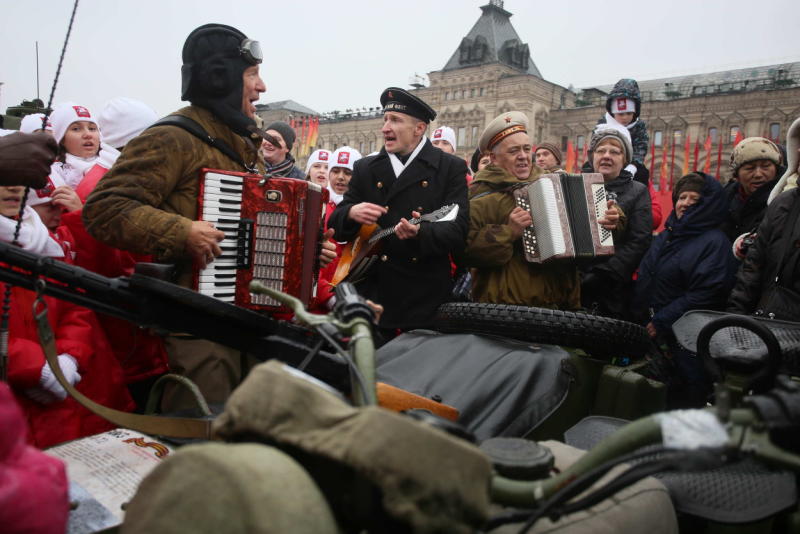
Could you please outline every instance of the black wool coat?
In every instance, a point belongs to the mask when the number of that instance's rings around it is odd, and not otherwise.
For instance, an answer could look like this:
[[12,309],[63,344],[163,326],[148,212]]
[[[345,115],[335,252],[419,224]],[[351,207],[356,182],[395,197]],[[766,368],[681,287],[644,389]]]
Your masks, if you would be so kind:
[[357,203],[368,202],[387,207],[388,211],[377,221],[380,228],[394,227],[403,217],[410,220],[412,211],[420,211],[423,215],[449,204],[458,204],[459,210],[456,220],[445,222],[422,222],[416,239],[400,240],[393,235],[384,239],[378,260],[366,278],[356,286],[360,294],[384,306],[385,310],[380,321],[380,327],[407,329],[429,326],[438,306],[450,298],[452,283],[450,254],[460,252],[464,249],[469,223],[466,176],[467,168],[463,160],[440,150],[425,139],[425,146],[396,179],[388,155],[384,148],[377,155],[364,158],[356,162],[348,191],[329,219],[329,228],[334,228],[336,241],[351,241],[358,233],[361,225],[347,218],[350,208]]

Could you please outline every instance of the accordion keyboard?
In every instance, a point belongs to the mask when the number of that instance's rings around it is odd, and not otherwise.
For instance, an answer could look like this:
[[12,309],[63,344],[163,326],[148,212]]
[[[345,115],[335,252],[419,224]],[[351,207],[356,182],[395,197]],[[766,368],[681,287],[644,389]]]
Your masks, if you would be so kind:
[[215,174],[208,174],[204,185],[201,220],[210,222],[226,235],[219,244],[223,253],[204,269],[199,271],[197,289],[200,293],[233,303],[235,299],[236,279],[237,269],[245,267],[248,262],[252,221],[241,220],[243,178],[239,176]]

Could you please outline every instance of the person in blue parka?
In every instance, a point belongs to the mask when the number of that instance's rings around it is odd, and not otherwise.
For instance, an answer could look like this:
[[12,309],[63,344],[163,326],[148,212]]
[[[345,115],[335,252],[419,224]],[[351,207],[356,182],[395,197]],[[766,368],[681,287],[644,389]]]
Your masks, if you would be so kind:
[[671,325],[686,312],[695,309],[723,309],[735,278],[736,262],[731,252],[731,242],[719,228],[727,214],[727,207],[721,186],[712,176],[701,173],[690,173],[679,179],[673,193],[674,208],[667,220],[664,231],[655,238],[639,267],[635,290],[634,307],[642,317],[651,338],[663,341],[670,347],[679,377],[684,387],[676,405],[702,405],[710,387],[702,365],[694,355],[679,349],[674,341]]

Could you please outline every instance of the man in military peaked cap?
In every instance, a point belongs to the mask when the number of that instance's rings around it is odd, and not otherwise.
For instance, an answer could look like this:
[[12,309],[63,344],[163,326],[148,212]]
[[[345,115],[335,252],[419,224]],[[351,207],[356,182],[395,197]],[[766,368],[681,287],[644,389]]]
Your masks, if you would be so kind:
[[[449,298],[452,285],[449,255],[463,248],[468,226],[468,209],[466,183],[467,168],[463,160],[435,148],[425,134],[429,123],[435,118],[436,112],[424,101],[404,89],[389,87],[379,97],[384,110],[383,136],[385,145],[379,153],[356,162],[348,191],[329,220],[329,227],[334,228],[336,241],[351,241],[363,225],[377,224],[381,228],[394,228],[394,235],[384,239],[379,259],[365,279],[356,286],[363,295],[385,306],[380,325],[385,336],[392,337],[399,331],[428,326],[438,306]],[[448,204],[458,204],[458,213],[454,220],[413,224],[410,219],[433,212]]]

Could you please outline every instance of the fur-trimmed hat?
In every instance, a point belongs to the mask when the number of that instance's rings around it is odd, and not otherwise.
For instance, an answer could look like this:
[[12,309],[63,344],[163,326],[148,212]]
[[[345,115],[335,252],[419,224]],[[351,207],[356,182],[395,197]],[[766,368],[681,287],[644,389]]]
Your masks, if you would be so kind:
[[625,166],[631,163],[633,150],[629,131],[625,128],[618,127],[610,124],[598,124],[593,132],[589,147],[589,153],[593,153],[598,145],[604,140],[610,138],[616,139],[622,144],[625,155],[625,159],[624,164]]
[[479,142],[479,147],[482,152],[488,152],[495,146],[508,136],[520,132],[527,133],[529,125],[529,119],[524,113],[517,111],[509,111],[498,116],[489,123],[481,135]]
[[787,161],[786,170],[769,195],[768,202],[769,203],[784,191],[794,188],[798,186],[798,166],[800,163],[800,133],[800,117],[791,124],[788,130],[786,140],[786,163]]
[[778,167],[781,162],[781,154],[780,150],[774,142],[762,137],[750,137],[744,139],[738,143],[731,153],[730,165],[734,176],[737,176],[738,171],[741,166],[747,163],[760,160],[768,160],[773,162]]
[[562,154],[559,148],[555,144],[547,142],[543,142],[538,145],[534,154],[534,159],[536,154],[540,149],[544,149],[549,151],[556,159],[558,165],[561,165],[563,160]]

